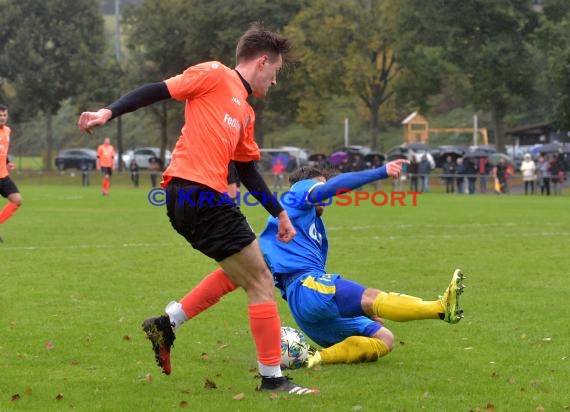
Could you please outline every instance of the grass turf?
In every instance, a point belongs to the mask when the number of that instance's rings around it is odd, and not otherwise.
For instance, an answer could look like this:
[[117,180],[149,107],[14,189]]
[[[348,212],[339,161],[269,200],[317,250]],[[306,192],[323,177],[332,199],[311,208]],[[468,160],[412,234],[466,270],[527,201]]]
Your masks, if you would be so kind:
[[[567,197],[421,195],[416,206],[376,207],[365,201],[359,206],[331,206],[325,213],[330,245],[328,269],[368,286],[433,299],[443,292],[455,267],[461,267],[468,276],[462,303],[466,318],[456,326],[433,320],[402,323],[386,323],[396,336],[396,349],[376,363],[353,365],[326,365],[314,370],[300,369],[288,373],[299,383],[321,388],[321,395],[302,397],[257,393],[255,350],[249,332],[245,294],[241,291],[226,296],[220,304],[192,320],[178,332],[173,352],[173,375],[161,375],[139,325],[145,317],[161,314],[167,302],[181,297],[216,265],[192,249],[171,228],[162,208],[149,205],[147,188],[134,189],[120,183],[113,186],[109,198],[101,197],[96,177],[88,189],[75,185],[18,183],[26,203],[0,230],[5,243],[0,245],[1,276],[0,305],[0,410],[163,411],[180,409],[264,411],[274,407],[282,410],[489,411],[549,411],[570,409],[567,384],[570,380],[568,333],[568,289],[569,261],[567,248],[570,232]],[[243,207],[254,229],[261,230],[267,213],[260,207]],[[283,301],[279,301],[283,323],[295,326]]]

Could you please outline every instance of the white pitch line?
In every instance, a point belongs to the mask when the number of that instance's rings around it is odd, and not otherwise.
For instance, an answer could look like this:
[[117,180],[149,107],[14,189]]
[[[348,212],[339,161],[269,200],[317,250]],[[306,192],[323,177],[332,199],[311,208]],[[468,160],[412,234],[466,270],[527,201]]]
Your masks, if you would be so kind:
[[186,244],[162,243],[124,243],[122,244],[92,244],[72,245],[62,246],[42,245],[10,246],[0,246],[0,251],[5,250],[28,250],[32,251],[39,250],[60,250],[65,249],[69,250],[92,249],[105,249],[128,248],[164,247],[182,246],[186,246]]

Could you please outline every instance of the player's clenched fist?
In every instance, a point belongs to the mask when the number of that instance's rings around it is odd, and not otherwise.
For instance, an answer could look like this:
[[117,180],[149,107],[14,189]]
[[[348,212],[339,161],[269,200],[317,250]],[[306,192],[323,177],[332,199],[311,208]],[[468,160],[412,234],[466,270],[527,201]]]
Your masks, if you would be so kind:
[[83,112],[80,116],[78,122],[78,127],[83,131],[88,133],[92,133],[94,127],[103,126],[112,116],[112,112],[108,109],[101,109],[96,112]]

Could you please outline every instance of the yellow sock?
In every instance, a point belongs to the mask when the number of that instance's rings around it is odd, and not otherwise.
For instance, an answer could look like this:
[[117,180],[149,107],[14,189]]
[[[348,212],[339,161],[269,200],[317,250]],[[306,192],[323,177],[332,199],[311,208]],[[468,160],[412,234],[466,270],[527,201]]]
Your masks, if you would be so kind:
[[402,294],[380,292],[373,303],[373,308],[374,314],[382,318],[400,322],[425,319],[441,319],[440,314],[444,312],[443,304],[439,300],[435,301],[424,301],[419,298]]
[[379,358],[388,354],[390,350],[386,343],[378,339],[360,336],[351,336],[341,342],[320,351],[322,363],[354,363],[375,361]]

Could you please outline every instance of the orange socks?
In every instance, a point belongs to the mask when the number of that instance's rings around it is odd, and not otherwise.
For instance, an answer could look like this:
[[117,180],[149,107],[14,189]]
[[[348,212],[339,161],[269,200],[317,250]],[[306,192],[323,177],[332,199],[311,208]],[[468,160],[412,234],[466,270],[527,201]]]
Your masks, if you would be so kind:
[[19,206],[14,203],[10,202],[9,203],[5,205],[3,209],[0,212],[0,224],[4,223],[8,218],[10,218],[19,207]]
[[103,194],[108,194],[110,186],[110,179],[106,177],[103,180]]
[[193,317],[217,303],[226,294],[238,288],[225,274],[224,270],[220,268],[208,275],[180,301],[182,308],[188,319]]
[[[280,343],[281,339],[280,324],[280,320],[276,302],[271,301],[255,304],[249,304],[248,308],[251,330],[256,346],[258,357],[258,362],[263,365],[279,367],[281,358],[281,348]],[[270,376],[269,374],[261,373],[265,376]]]

